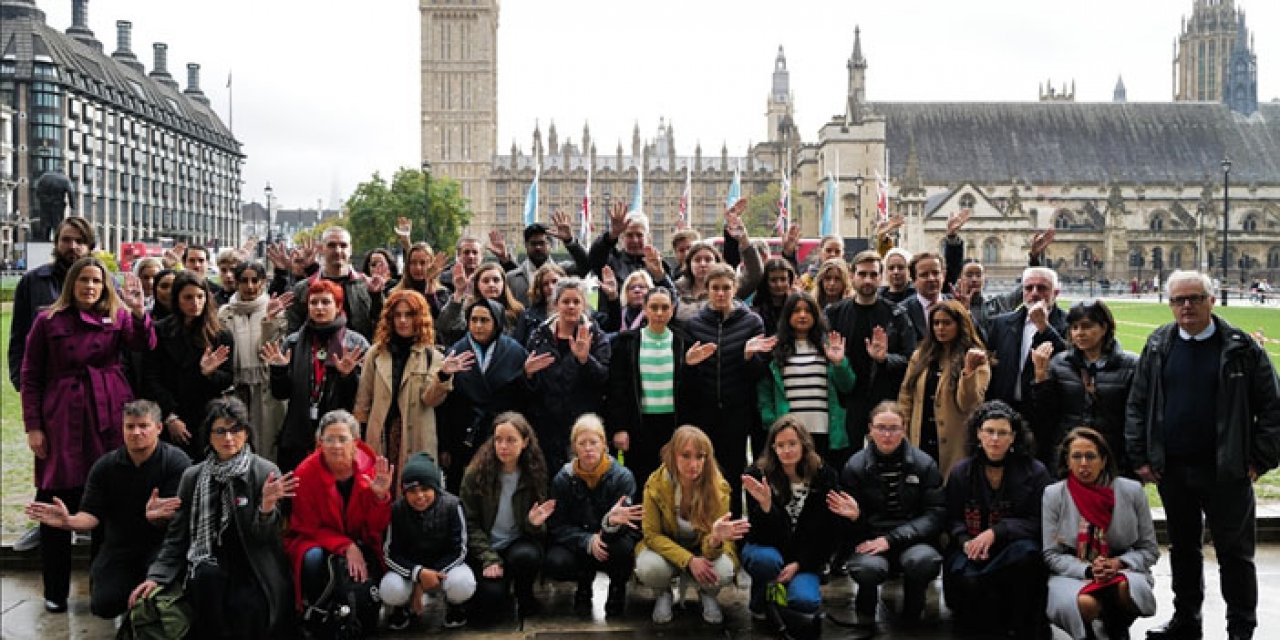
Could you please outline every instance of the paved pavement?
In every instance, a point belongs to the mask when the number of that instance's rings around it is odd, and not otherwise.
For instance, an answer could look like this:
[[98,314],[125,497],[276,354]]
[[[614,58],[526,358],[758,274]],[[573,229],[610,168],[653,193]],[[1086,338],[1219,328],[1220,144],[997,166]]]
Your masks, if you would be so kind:
[[[510,614],[495,612],[493,624],[483,630],[474,625],[455,631],[441,629],[442,610],[435,603],[428,610],[430,622],[399,633],[385,633],[380,637],[397,638],[420,637],[427,634],[469,638],[513,640],[579,638],[724,638],[733,640],[772,637],[771,633],[752,624],[746,611],[746,589],[725,589],[720,597],[727,619],[719,628],[703,624],[695,599],[691,594],[686,611],[678,610],[674,622],[659,628],[651,624],[652,595],[639,588],[633,589],[625,616],[605,620],[603,610],[607,580],[602,574],[596,582],[596,608],[590,620],[572,615],[573,584],[559,582],[538,588],[549,614],[525,622],[522,630]],[[93,617],[88,610],[88,582],[85,569],[78,569],[73,578],[73,591],[68,614],[51,615],[44,612],[38,570],[8,560],[0,566],[0,623],[3,639],[64,638],[68,640],[107,640],[114,637],[113,623]],[[900,602],[900,591],[893,586],[884,588],[879,616],[879,638],[928,638],[951,637],[949,615],[941,602],[939,582],[930,589],[924,625],[910,632],[893,628],[893,614]],[[1259,628],[1256,638],[1280,638],[1280,548],[1278,544],[1266,544],[1258,550],[1258,577],[1260,588]],[[1224,611],[1212,549],[1206,548],[1205,638],[1225,638]],[[1156,617],[1138,620],[1133,627],[1133,637],[1142,638],[1146,629],[1161,623],[1173,609],[1166,547],[1155,570],[1159,608]],[[847,579],[837,579],[823,589],[826,609],[845,619],[851,618],[852,593]],[[824,635],[828,638],[851,637],[845,629],[828,624]],[[1057,639],[1068,638],[1059,630]]]

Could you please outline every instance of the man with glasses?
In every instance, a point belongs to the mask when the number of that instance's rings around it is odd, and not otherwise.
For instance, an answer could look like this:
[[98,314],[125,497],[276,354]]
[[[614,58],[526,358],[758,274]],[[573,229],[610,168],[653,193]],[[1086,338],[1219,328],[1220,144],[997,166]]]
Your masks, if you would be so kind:
[[1175,612],[1167,624],[1147,632],[1149,640],[1199,639],[1202,635],[1201,606],[1204,599],[1202,537],[1205,523],[1211,532],[1220,572],[1221,591],[1227,606],[1227,629],[1229,638],[1251,638],[1257,623],[1257,579],[1254,558],[1256,540],[1254,480],[1280,463],[1280,385],[1267,353],[1247,334],[1211,312],[1215,302],[1213,281],[1206,275],[1195,271],[1175,271],[1166,282],[1174,320],[1152,332],[1141,354],[1127,406],[1126,441],[1130,459],[1142,481],[1156,483],[1165,508],[1170,546]]
[[[1054,354],[1067,348],[1065,337],[1068,332],[1065,314],[1056,304],[1056,298],[1060,291],[1058,277],[1054,270],[1044,267],[1028,267],[1022,272],[1022,305],[1014,311],[996,316],[989,321],[986,328],[987,348],[995,354],[995,363],[986,395],[987,400],[1002,400],[1026,416],[1032,397],[1034,370],[1030,353],[1043,342],[1052,342]],[[1055,450],[1058,442],[1037,442],[1037,457],[1049,468],[1056,468]]]

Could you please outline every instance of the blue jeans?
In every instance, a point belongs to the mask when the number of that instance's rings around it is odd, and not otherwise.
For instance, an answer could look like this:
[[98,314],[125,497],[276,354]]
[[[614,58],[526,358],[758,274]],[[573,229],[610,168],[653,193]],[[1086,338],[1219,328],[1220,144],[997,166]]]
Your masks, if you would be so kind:
[[[774,580],[786,564],[780,552],[775,547],[747,543],[742,550],[742,565],[751,577],[750,598],[750,608],[754,611],[764,611],[764,596],[767,585]],[[798,572],[787,585],[787,599],[789,608],[806,613],[811,613],[817,610],[821,604],[820,579],[817,574],[809,572]]]

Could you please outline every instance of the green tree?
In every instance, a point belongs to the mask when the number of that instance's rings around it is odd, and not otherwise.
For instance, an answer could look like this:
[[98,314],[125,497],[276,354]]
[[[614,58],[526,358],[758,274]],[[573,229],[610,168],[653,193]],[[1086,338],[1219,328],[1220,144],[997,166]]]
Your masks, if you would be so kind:
[[344,228],[351,229],[348,213],[344,211],[342,215],[328,218],[309,228],[301,229],[294,234],[293,241],[296,244],[301,244],[312,239],[318,239],[323,233],[327,229],[334,226],[340,226]]
[[[743,218],[751,237],[770,237],[776,235],[775,226],[777,221],[780,184],[772,181],[764,191],[749,198],[747,208]],[[798,194],[792,188],[790,213],[793,223],[798,222]]]
[[402,168],[397,171],[389,185],[376,171],[369,181],[360,184],[346,203],[348,229],[352,232],[354,252],[362,252],[374,248],[394,245],[397,241],[394,231],[396,219],[405,216],[413,222],[413,240],[425,239],[435,248],[449,248],[454,245],[471,218],[469,203],[462,197],[459,183],[451,178],[433,176],[430,180],[429,209],[424,187],[426,182],[424,173],[416,169]]

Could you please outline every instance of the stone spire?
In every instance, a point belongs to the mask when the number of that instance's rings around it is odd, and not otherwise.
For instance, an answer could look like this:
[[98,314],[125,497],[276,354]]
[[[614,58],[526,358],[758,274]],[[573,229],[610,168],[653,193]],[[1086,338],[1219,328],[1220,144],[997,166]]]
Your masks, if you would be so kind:
[[1257,57],[1248,45],[1249,33],[1246,27],[1244,12],[1240,11],[1237,16],[1237,28],[1235,38],[1228,62],[1226,77],[1224,81],[1223,100],[1232,111],[1246,115],[1250,115],[1257,111]]
[[1125,86],[1123,82],[1122,76],[1118,76],[1117,82],[1113,91],[1113,102],[1119,103],[1123,103],[1127,101],[1127,94]]
[[848,77],[847,104],[846,106],[845,125],[861,123],[865,110],[865,73],[867,66],[866,59],[862,56],[860,37],[860,28],[855,26],[855,36],[852,56],[847,63]]

